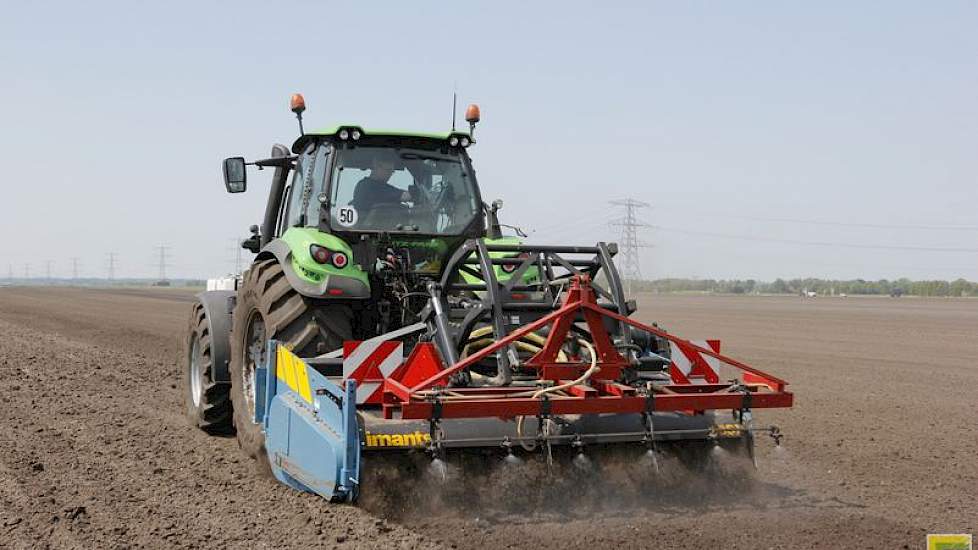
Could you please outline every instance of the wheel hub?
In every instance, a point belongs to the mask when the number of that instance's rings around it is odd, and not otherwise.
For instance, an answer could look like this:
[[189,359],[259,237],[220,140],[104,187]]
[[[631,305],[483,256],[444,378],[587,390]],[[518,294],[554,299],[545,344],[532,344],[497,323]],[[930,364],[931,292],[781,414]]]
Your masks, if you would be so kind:
[[190,379],[190,391],[193,404],[196,408],[201,405],[203,391],[202,384],[202,361],[199,338],[195,333],[192,339],[189,359],[190,363],[189,375]]
[[246,345],[244,363],[242,371],[242,384],[243,394],[250,420],[254,420],[256,395],[256,366],[264,363],[266,358],[265,325],[260,315],[256,312],[249,321],[246,333]]

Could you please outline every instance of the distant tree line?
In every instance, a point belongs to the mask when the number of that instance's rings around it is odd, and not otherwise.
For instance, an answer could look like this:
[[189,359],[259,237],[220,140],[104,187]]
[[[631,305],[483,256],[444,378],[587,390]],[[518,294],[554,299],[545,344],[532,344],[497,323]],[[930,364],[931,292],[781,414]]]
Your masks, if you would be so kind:
[[800,294],[806,291],[813,291],[820,295],[902,295],[952,297],[978,297],[978,284],[961,278],[953,281],[933,280],[914,281],[907,279],[869,281],[861,279],[849,280],[830,280],[810,278],[785,280],[780,278],[770,282],[752,280],[677,279],[673,278],[648,281],[634,281],[632,285],[633,291],[654,292],[698,292],[740,294]]

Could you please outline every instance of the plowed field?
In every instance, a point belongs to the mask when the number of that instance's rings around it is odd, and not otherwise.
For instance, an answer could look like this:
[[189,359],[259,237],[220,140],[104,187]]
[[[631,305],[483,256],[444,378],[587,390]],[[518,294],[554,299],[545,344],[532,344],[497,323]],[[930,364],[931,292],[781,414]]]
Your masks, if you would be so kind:
[[381,508],[330,505],[316,497],[295,492],[261,475],[239,452],[234,438],[209,437],[189,426],[182,416],[180,385],[182,339],[192,294],[177,290],[98,290],[6,287],[0,295],[0,548],[423,548],[436,547],[479,548],[922,548],[927,532],[975,532],[978,522],[978,301],[931,299],[653,296],[641,298],[638,317],[690,338],[720,337],[725,352],[788,380],[797,397],[795,409],[759,413],[758,423],[777,423],[787,436],[780,452],[761,439],[759,471],[732,470],[731,478],[691,475],[678,464],[665,463],[663,478],[647,495],[576,502],[588,492],[561,495],[558,502],[522,506],[520,491],[498,491],[504,505],[493,511],[467,508],[464,501],[425,507],[438,513],[391,515]]

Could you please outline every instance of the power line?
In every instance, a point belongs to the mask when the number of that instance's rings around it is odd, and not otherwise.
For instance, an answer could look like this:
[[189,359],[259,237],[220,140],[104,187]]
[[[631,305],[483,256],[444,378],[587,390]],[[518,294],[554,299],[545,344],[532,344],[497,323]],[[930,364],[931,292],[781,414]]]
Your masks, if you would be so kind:
[[26,279],[30,279],[30,265],[31,264],[28,263],[24,264],[24,278]]
[[12,281],[14,277],[13,266],[12,264],[8,264],[8,280]]
[[78,275],[79,271],[78,269],[79,263],[80,258],[76,257],[70,258],[72,265],[72,279],[78,279]]
[[158,282],[167,282],[166,273],[166,268],[171,266],[167,262],[167,253],[171,247],[166,245],[160,245],[155,248],[159,251],[158,272]]
[[810,241],[741,235],[716,233],[690,230],[661,226],[654,226],[659,230],[684,234],[729,239],[779,243],[809,246],[819,246],[864,249],[899,250],[904,251],[941,252],[971,253],[978,253],[978,248],[948,247],[931,247],[923,246],[868,244]]
[[52,266],[53,262],[51,260],[47,260],[46,262],[45,260],[45,268],[46,278],[49,282],[52,278]]
[[576,239],[581,235],[587,235],[589,240],[599,234],[602,229],[608,229],[608,220],[593,220],[589,223],[583,223],[579,221],[575,223],[571,224],[573,227],[557,231],[552,230],[540,231],[534,230],[529,233],[535,238],[544,238],[549,237],[549,241],[558,236],[562,244],[567,244],[570,238]]
[[639,254],[639,248],[649,248],[647,244],[641,242],[638,237],[639,228],[653,227],[648,224],[638,221],[637,212],[641,209],[651,207],[648,203],[629,198],[620,200],[608,201],[611,205],[624,208],[624,216],[611,221],[609,225],[621,227],[621,237],[619,245],[622,252],[621,271],[626,283],[627,294],[632,295],[632,281],[642,280],[641,265]]
[[581,218],[575,219],[568,219],[552,224],[540,227],[531,227],[527,230],[532,233],[548,233],[556,231],[561,231],[570,228],[576,228],[581,226]]
[[243,259],[242,254],[242,244],[244,240],[239,238],[230,239],[231,245],[229,252],[231,256],[228,262],[234,265],[234,273],[236,276],[241,274],[241,267]]
[[978,226],[962,225],[916,224],[892,224],[849,222],[841,222],[822,220],[800,219],[750,216],[730,214],[703,212],[692,212],[684,214],[684,216],[696,215],[712,217],[719,217],[752,221],[778,223],[788,223],[827,226],[890,229],[931,230],[938,231],[978,231]]
[[107,268],[108,280],[112,281],[115,277],[115,273],[117,254],[118,253],[110,252],[107,255]]

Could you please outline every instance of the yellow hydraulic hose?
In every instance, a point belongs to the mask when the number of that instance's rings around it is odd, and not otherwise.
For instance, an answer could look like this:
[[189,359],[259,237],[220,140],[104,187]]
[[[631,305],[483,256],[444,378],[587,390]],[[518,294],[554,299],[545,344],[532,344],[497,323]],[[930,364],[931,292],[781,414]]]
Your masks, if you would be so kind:
[[[467,356],[471,353],[492,344],[495,340],[492,338],[482,338],[485,336],[491,336],[493,329],[489,325],[475,330],[470,335],[469,340],[463,349],[461,357],[463,358]],[[534,333],[528,333],[515,343],[517,349],[531,353],[535,353],[540,351],[542,345],[547,341],[544,337]],[[565,351],[559,350],[557,360],[559,362],[567,362],[567,357]],[[523,341],[528,339],[530,342]]]

